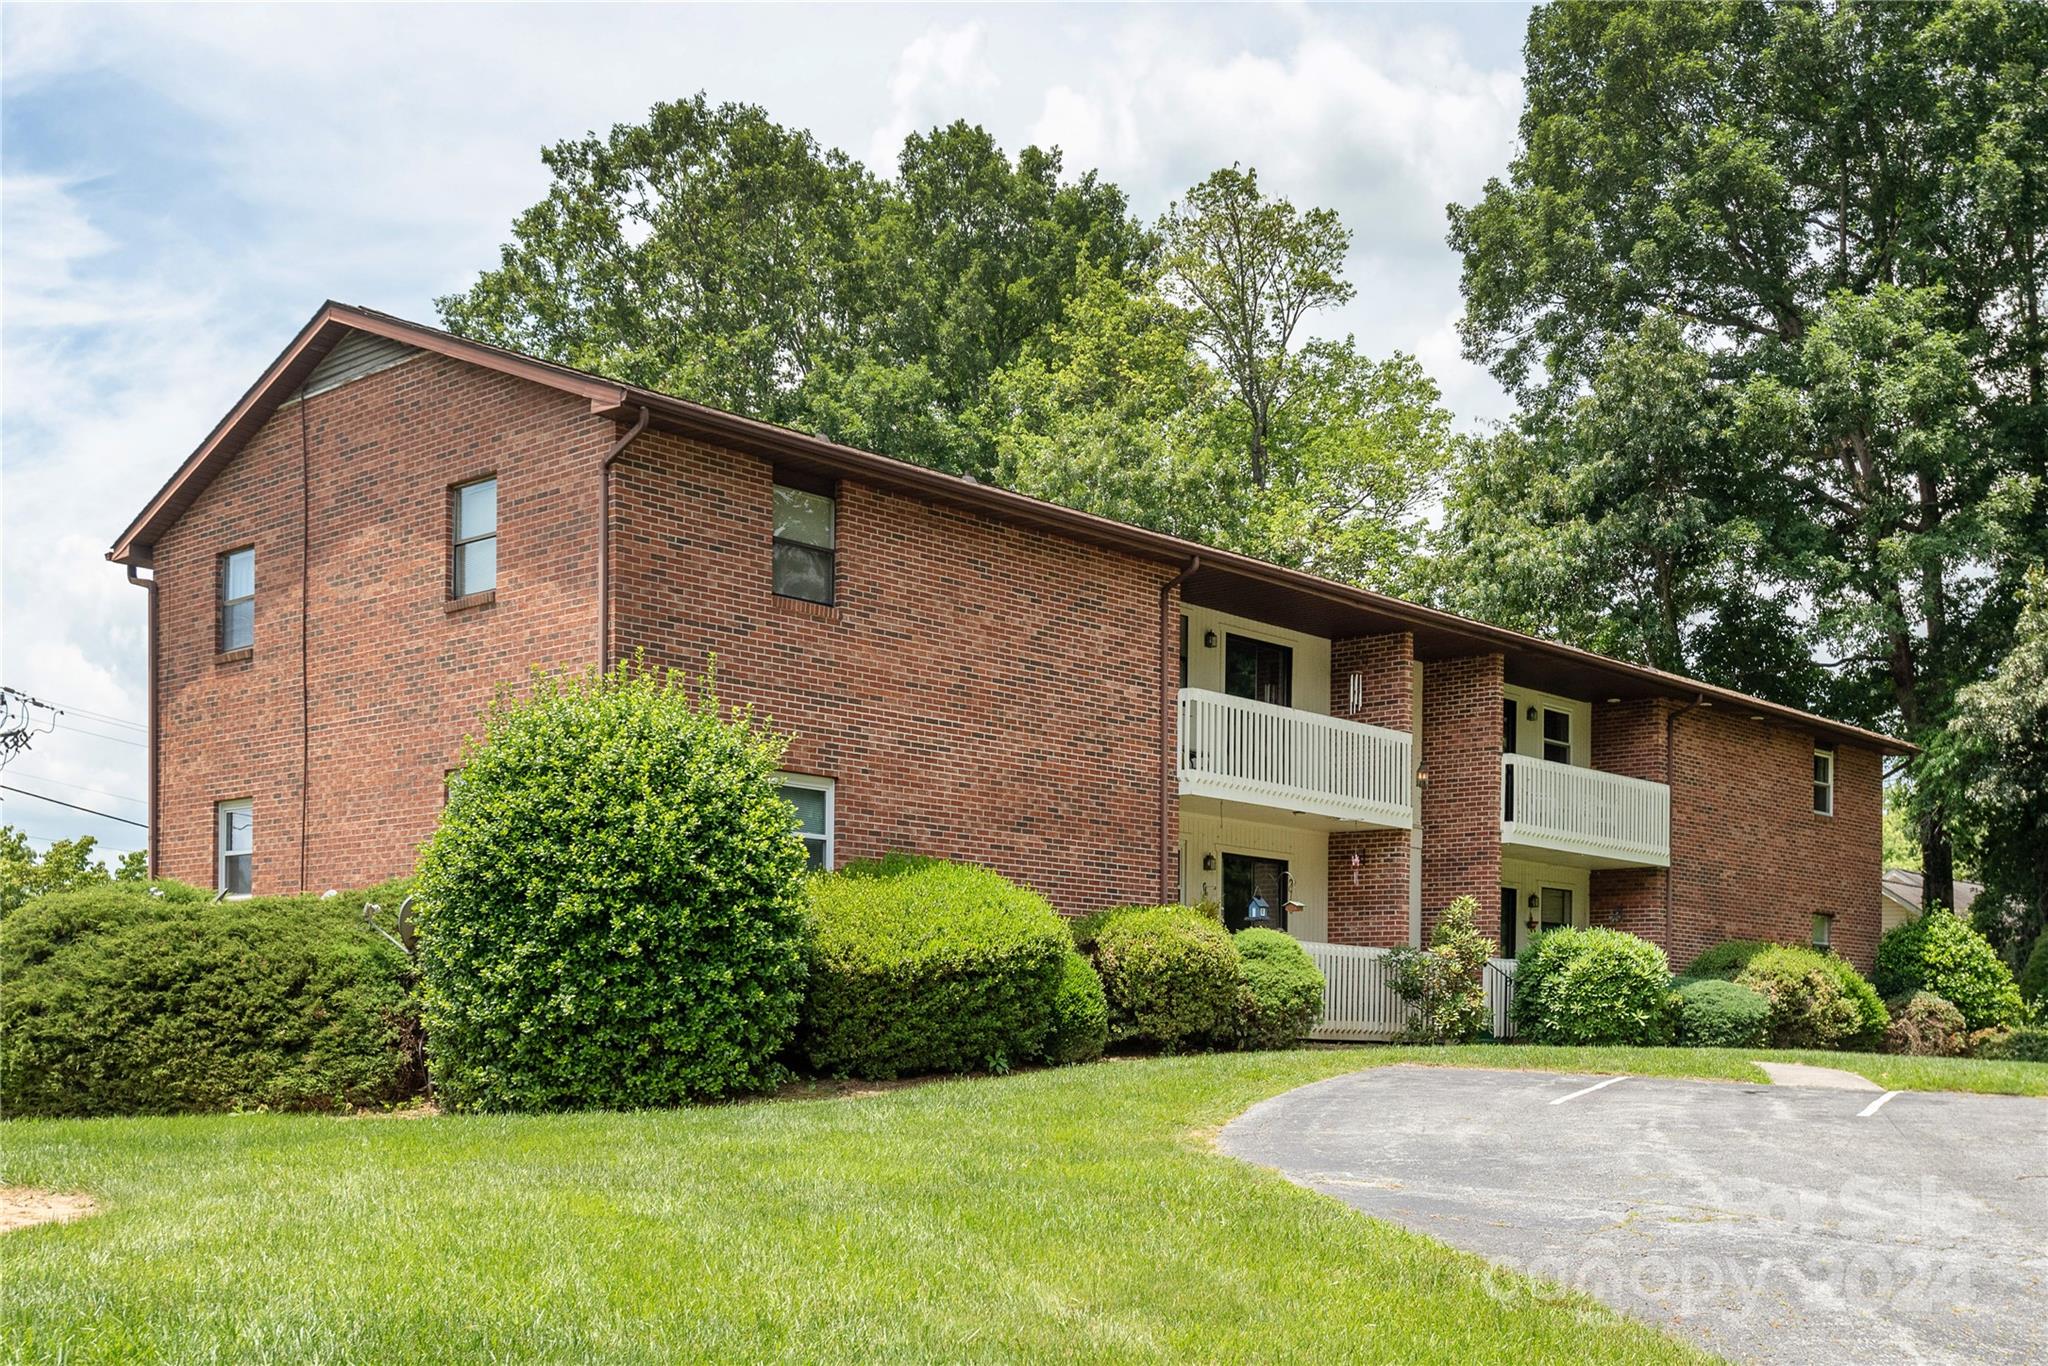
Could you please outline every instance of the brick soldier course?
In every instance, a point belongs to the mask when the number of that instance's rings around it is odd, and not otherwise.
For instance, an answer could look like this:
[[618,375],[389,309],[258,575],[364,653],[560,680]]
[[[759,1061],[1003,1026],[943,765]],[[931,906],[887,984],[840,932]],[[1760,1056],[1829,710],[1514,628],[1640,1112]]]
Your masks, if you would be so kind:
[[[1816,913],[1833,917],[1835,947],[1867,968],[1878,936],[1880,760],[1902,744],[1851,726],[1066,509],[474,343],[367,310],[327,304],[121,536],[109,557],[153,578],[151,852],[157,873],[209,886],[215,878],[218,803],[253,802],[255,890],[281,892],[363,884],[408,872],[485,702],[534,668],[585,669],[629,655],[699,674],[714,659],[720,700],[749,706],[791,737],[786,769],[833,780],[837,861],[900,849],[980,861],[1033,885],[1069,914],[1161,896],[1177,835],[1171,622],[1185,601],[1330,639],[1330,714],[1412,733],[1420,668],[1420,829],[1334,829],[1329,836],[1327,936],[1336,943],[1402,943],[1458,894],[1491,906],[1501,875],[1501,695],[1514,684],[1593,700],[1592,767],[1671,785],[1671,869],[1595,869],[1590,919],[1655,938],[1679,960],[1731,934],[1804,941]],[[837,565],[831,606],[774,594],[772,488],[780,481],[836,498]],[[455,487],[484,476],[497,479],[498,570],[492,592],[455,600],[450,569]],[[220,556],[246,546],[257,562],[253,645],[223,654],[216,611]],[[1836,753],[1835,814],[1811,811],[1810,765],[1816,744]]]

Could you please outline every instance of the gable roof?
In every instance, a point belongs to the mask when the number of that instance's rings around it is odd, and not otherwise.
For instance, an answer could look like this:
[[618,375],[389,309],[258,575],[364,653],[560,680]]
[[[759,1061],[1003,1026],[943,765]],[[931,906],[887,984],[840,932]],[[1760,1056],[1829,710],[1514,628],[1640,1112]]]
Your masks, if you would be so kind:
[[645,414],[651,426],[831,477],[842,477],[1187,570],[1181,593],[1186,601],[1255,618],[1282,610],[1291,622],[1331,637],[1407,632],[1414,636],[1417,659],[1502,652],[1514,661],[1517,682],[1561,694],[1616,699],[1666,697],[1809,730],[1820,737],[1897,754],[1916,752],[1912,745],[1883,734],[1645,666],[1637,665],[1075,509],[539,359],[365,308],[329,301],[323,305],[118,537],[106,556],[119,564],[149,566],[155,542],[277,408],[296,396],[335,349],[356,333],[460,360],[586,399],[593,415],[625,424]]
[[[1881,888],[1884,898],[1917,915],[1923,904],[1923,873],[1918,870],[1887,868],[1882,871]],[[1976,898],[1983,891],[1982,884],[1955,877],[1953,884],[1955,905],[1951,909],[1957,914],[1967,917]]]

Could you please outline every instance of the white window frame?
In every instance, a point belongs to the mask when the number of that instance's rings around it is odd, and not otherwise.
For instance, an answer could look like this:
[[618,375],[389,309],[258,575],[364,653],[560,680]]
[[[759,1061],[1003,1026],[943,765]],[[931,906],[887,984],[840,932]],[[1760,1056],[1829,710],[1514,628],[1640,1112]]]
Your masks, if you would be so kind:
[[[221,654],[253,649],[254,632],[255,568],[255,546],[247,545],[219,554],[217,571],[216,648]],[[243,554],[249,557],[251,586],[248,594],[237,597],[228,596],[232,562]],[[230,643],[228,631],[229,610],[244,602],[249,603],[249,639],[240,643]]]
[[[231,899],[241,899],[253,894],[253,800],[244,798],[218,802],[215,807],[216,867],[216,890],[225,893]],[[231,855],[246,855],[249,859],[251,893],[228,893],[227,862]],[[237,812],[249,817],[249,848],[245,850],[230,850],[228,846],[229,817]]]
[[[828,777],[787,772],[777,772],[776,777],[778,788],[791,787],[824,793],[825,805],[823,844],[823,867],[827,872],[836,868],[836,780]],[[800,830],[799,834],[808,846],[819,838]]]
[[1812,918],[1811,947],[1820,952],[1827,953],[1832,951],[1832,929],[1835,915],[1828,913],[1815,913]]
[[[451,487],[450,538],[450,598],[457,601],[496,589],[499,565],[498,546],[500,519],[498,476],[493,473]],[[491,485],[492,527],[490,531],[465,535],[462,518],[462,496],[466,491],[486,484]],[[486,588],[478,588],[466,582],[463,552],[466,547],[487,540],[492,542],[492,583]]]
[[1826,780],[1815,779],[1813,786],[1816,797],[1824,790],[1826,795],[1825,807],[1816,802],[1813,809],[1815,814],[1831,817],[1835,814],[1836,803],[1835,798],[1837,755],[1835,751],[1815,746],[1814,759],[1826,761]]

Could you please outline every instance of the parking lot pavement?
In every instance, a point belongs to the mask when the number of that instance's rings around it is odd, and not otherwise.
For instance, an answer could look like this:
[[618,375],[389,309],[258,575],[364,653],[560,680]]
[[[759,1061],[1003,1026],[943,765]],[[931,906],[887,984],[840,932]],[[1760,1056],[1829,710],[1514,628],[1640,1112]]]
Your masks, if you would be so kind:
[[[1900,1361],[2048,1361],[2048,1100],[1949,1094],[1872,1092],[1396,1065],[1313,1084],[1259,1104],[1224,1128],[1219,1147],[1364,1211],[1490,1258],[1498,1266],[1584,1291],[1735,1359],[1779,1362]],[[1524,1293],[1503,1275],[1500,1294]]]

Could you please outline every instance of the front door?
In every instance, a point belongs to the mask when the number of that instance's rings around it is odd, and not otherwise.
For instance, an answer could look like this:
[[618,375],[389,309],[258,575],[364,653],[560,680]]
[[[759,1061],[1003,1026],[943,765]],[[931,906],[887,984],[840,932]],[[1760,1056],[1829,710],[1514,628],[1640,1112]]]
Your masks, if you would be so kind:
[[1223,908],[1226,928],[1234,932],[1249,927],[1287,929],[1287,914],[1285,908],[1288,891],[1288,865],[1285,860],[1225,853],[1223,857]]
[[1498,948],[1499,956],[1512,959],[1517,956],[1517,945],[1519,941],[1519,894],[1516,888],[1503,886],[1500,890],[1500,906]]
[[1225,644],[1225,692],[1230,695],[1280,706],[1291,706],[1292,647],[1228,633]]

